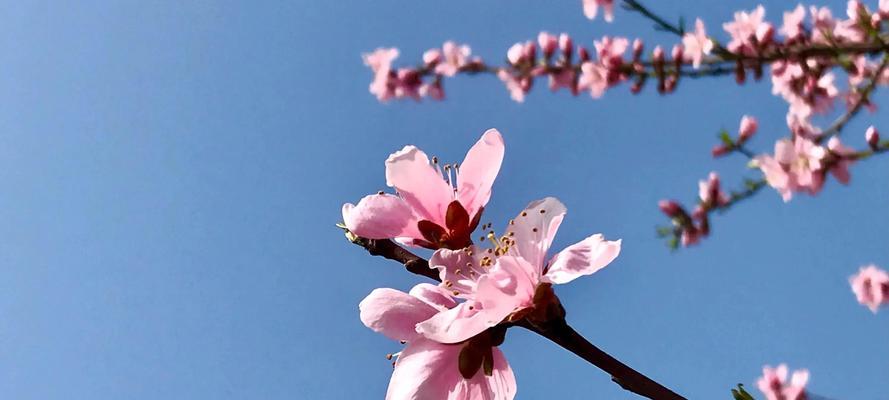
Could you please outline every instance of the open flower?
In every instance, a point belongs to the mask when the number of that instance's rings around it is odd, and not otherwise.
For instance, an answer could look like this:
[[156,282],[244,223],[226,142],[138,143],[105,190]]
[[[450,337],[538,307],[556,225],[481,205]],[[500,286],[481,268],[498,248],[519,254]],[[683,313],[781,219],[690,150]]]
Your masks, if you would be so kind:
[[694,32],[688,32],[683,36],[682,41],[684,49],[684,53],[686,58],[692,61],[694,68],[698,68],[700,65],[704,55],[710,54],[713,48],[713,42],[707,37],[703,21],[700,19],[696,19]]
[[859,303],[868,307],[872,312],[876,313],[879,307],[885,304],[889,304],[889,273],[872,265],[862,267],[858,273],[850,278],[850,284],[856,296]]
[[490,197],[493,183],[499,171],[504,153],[504,142],[498,130],[490,129],[483,134],[481,138],[468,152],[462,164],[440,166],[436,158],[430,160],[423,151],[414,146],[406,146],[386,159],[386,175],[387,185],[396,189],[398,196],[381,193],[364,197],[357,205],[346,203],[342,209],[345,225],[355,235],[371,239],[395,238],[401,243],[433,249],[442,248],[462,248],[470,244],[470,235],[477,225],[483,210]]
[[439,270],[443,288],[450,290],[455,297],[466,299],[462,303],[417,325],[417,331],[430,339],[445,343],[457,343],[472,337],[505,320],[517,320],[533,309],[535,297],[541,287],[569,282],[581,276],[592,274],[606,266],[619,255],[621,241],[605,241],[601,234],[596,234],[566,248],[547,260],[547,252],[566,212],[564,205],[555,198],[546,198],[531,203],[515,219],[510,221],[503,236],[498,239],[490,232],[488,237],[495,242],[495,247],[484,250],[473,246],[462,250],[439,249],[430,260],[430,266]]
[[500,400],[512,400],[516,392],[515,376],[500,350],[493,346],[486,346],[484,366],[468,372],[460,367],[461,353],[465,351],[467,345],[443,344],[422,337],[415,330],[416,324],[457,304],[446,292],[432,284],[418,284],[408,294],[394,289],[375,289],[359,305],[361,320],[367,327],[392,339],[407,342],[403,351],[395,355],[397,358],[386,396],[386,400],[438,399],[461,400],[481,399]]
[[762,170],[769,185],[777,190],[785,202],[790,201],[793,192],[805,191],[813,195],[818,193],[822,187],[824,179],[823,160],[827,154],[825,148],[806,138],[797,137],[793,140],[783,139],[776,142],[774,156],[766,155],[757,156],[754,160],[755,164]]
[[763,367],[763,376],[757,381],[757,385],[760,391],[765,395],[767,400],[805,400],[806,396],[805,387],[809,378],[809,371],[804,369],[794,371],[789,384],[786,383],[788,372],[787,364],[780,364],[776,369],[769,366]]

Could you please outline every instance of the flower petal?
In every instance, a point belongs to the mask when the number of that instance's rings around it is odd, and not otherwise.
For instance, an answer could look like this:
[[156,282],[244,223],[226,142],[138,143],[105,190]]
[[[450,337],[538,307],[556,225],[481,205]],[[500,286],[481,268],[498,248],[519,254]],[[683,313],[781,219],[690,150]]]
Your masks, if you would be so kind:
[[520,256],[536,267],[538,276],[542,273],[543,264],[547,252],[567,210],[559,200],[551,197],[531,202],[510,224],[506,230],[508,236],[513,231],[517,249]]
[[427,156],[424,152],[414,146],[406,146],[401,150],[390,155],[386,162],[386,178],[388,186],[394,187],[411,208],[423,219],[431,221],[441,226],[445,225],[444,217],[448,204],[454,200],[453,189],[444,181],[443,177],[435,167],[431,165]]
[[606,241],[601,234],[596,234],[566,248],[554,256],[549,263],[549,267],[543,280],[556,284],[561,284],[569,282],[581,276],[592,274],[605,267],[617,257],[620,251],[621,241]]
[[421,238],[417,225],[417,220],[408,204],[397,196],[386,194],[375,194],[363,197],[356,206],[350,203],[344,204],[342,209],[343,219],[347,228],[354,234],[361,237],[372,239],[383,239],[401,237]]
[[398,358],[388,387],[386,400],[447,399],[451,391],[463,380],[458,371],[458,358],[461,346],[443,344],[419,337],[415,341],[410,341]]
[[394,289],[380,288],[373,291],[359,304],[360,316],[361,321],[369,328],[394,340],[412,340],[417,337],[416,328],[417,323],[426,320],[435,315],[438,310],[421,300],[406,293]]
[[490,129],[483,134],[481,138],[468,152],[459,170],[457,192],[458,199],[472,219],[478,211],[486,205],[490,198],[492,186],[501,166],[504,155],[504,142],[500,133],[495,129]]
[[517,390],[517,387],[514,374],[505,358],[503,354],[497,347],[492,348],[493,364],[493,372],[491,376],[487,376],[481,370],[469,380],[464,380],[459,384],[457,388],[448,398],[450,400],[474,400],[478,399],[489,400],[510,400],[514,398]]
[[449,310],[440,312],[416,325],[416,332],[426,338],[442,343],[457,343],[468,339],[499,323],[503,319],[491,320],[486,312],[474,301],[470,300],[460,304]]
[[410,295],[419,299],[440,311],[444,311],[454,307],[458,304],[446,289],[429,283],[420,283],[412,288],[409,293]]

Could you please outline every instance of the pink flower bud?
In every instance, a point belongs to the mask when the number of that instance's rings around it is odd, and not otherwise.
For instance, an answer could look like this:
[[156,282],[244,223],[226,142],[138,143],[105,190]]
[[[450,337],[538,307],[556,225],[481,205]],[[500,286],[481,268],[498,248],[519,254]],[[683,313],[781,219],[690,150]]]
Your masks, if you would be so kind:
[[744,115],[740,121],[739,134],[739,143],[744,143],[751,137],[755,134],[758,128],[758,121],[753,117],[748,115]]
[[878,146],[880,139],[879,133],[874,126],[871,126],[866,129],[865,136],[867,143],[870,147],[870,148],[875,150]]
[[546,58],[550,58],[558,46],[558,41],[557,37],[544,31],[539,33],[538,38],[538,43],[543,53]]
[[656,63],[663,64],[664,60],[664,52],[661,46],[659,45],[654,48],[654,49],[652,53],[653,55],[653,62]]
[[524,45],[522,53],[522,57],[527,60],[534,61],[536,57],[536,46],[532,41],[527,41]]
[[579,57],[581,62],[585,62],[590,60],[590,56],[588,51],[587,50],[587,49],[582,46],[578,46],[578,55]]
[[559,48],[563,55],[565,59],[570,61],[572,55],[573,49],[573,42],[570,36],[565,33],[559,34],[558,43]]
[[633,58],[634,61],[638,61],[640,58],[643,51],[644,47],[643,43],[641,39],[635,38],[632,44]]
[[679,44],[675,44],[672,49],[671,52],[671,58],[674,60],[680,60],[681,63],[681,61],[683,57],[683,47]]
[[523,47],[524,47],[522,43],[516,43],[510,47],[507,53],[507,58],[511,64],[518,64],[522,61],[523,51]]
[[729,153],[730,149],[726,146],[724,144],[721,144],[714,146],[712,150],[711,151],[711,155],[715,158],[722,156],[728,153]]
[[428,66],[432,66],[441,62],[442,58],[442,54],[440,49],[431,49],[426,51],[423,55],[423,59],[424,63]]
[[678,216],[682,213],[682,207],[676,201],[672,200],[667,200],[665,199],[658,202],[658,206],[665,215],[670,218],[674,218]]

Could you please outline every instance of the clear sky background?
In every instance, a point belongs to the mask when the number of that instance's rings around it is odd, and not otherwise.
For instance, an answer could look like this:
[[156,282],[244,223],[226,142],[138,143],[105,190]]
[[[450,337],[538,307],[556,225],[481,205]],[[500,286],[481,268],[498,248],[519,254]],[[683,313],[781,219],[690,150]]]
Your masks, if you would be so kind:
[[[449,39],[468,43],[487,60],[502,60],[512,42],[535,38],[538,31],[568,32],[585,45],[604,34],[639,35],[649,43],[673,43],[675,38],[653,31],[647,21],[618,9],[614,24],[585,20],[579,2],[491,1],[406,2],[388,1],[177,2],[3,2],[0,12],[0,399],[315,399],[382,398],[392,369],[384,355],[401,347],[362,326],[356,304],[375,287],[409,288],[421,279],[348,243],[336,227],[342,203],[385,188],[383,160],[405,144],[414,144],[445,160],[457,161],[486,128],[497,127],[505,136],[508,151],[484,220],[501,224],[532,200],[557,195],[570,209],[554,246],[556,250],[596,232],[623,239],[623,254],[605,270],[557,289],[572,324],[598,346],[691,399],[727,398],[735,383],[753,385],[762,365],[783,362],[812,370],[811,390],[834,399],[885,399],[889,367],[889,309],[875,316],[855,301],[846,279],[870,261],[889,268],[889,156],[855,165],[850,188],[831,181],[817,198],[802,196],[785,205],[770,189],[714,220],[714,236],[696,248],[671,253],[654,235],[654,225],[665,222],[655,204],[661,197],[695,200],[698,179],[717,169],[729,187],[758,172],[744,170],[744,159],[712,160],[708,153],[720,128],[735,130],[743,113],[756,115],[762,128],[751,144],[764,152],[785,132],[785,105],[764,81],[739,88],[729,79],[681,82],[676,95],[661,97],[651,87],[636,97],[621,86],[598,101],[537,88],[523,104],[514,103],[494,77],[463,77],[448,82],[446,102],[379,104],[366,90],[371,77],[359,55],[378,46],[399,46],[405,63]],[[517,375],[520,399],[632,399],[597,369],[534,334],[510,330],[503,348]],[[736,9],[755,7],[755,1],[647,2],[666,15],[702,16],[714,35]],[[860,148],[869,122],[889,132],[886,113],[857,118],[844,133],[848,142]],[[771,0],[765,4],[773,21],[795,3]],[[833,1],[835,13],[843,15],[846,2]],[[875,98],[886,107],[889,95]]]

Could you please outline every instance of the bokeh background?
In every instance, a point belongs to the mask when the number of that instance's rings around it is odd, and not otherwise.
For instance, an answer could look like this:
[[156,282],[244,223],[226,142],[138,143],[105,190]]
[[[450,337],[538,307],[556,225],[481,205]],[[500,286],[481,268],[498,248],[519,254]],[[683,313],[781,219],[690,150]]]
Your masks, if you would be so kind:
[[[554,246],[557,250],[595,232],[624,240],[623,254],[603,272],[558,289],[573,325],[606,351],[692,399],[729,398],[729,389],[739,382],[752,388],[763,364],[787,363],[812,370],[811,390],[832,399],[883,399],[889,371],[889,311],[874,315],[856,303],[846,279],[870,261],[889,268],[889,156],[855,165],[850,188],[831,181],[817,198],[802,196],[785,205],[770,189],[714,220],[714,236],[698,247],[672,253],[655,236],[654,225],[665,222],[655,204],[661,197],[695,200],[698,179],[717,169],[729,187],[758,172],[745,170],[742,158],[712,160],[709,151],[720,127],[734,131],[742,114],[756,115],[762,127],[751,146],[766,152],[784,131],[785,103],[771,95],[768,81],[737,87],[731,79],[682,81],[677,94],[662,98],[650,87],[637,97],[621,86],[599,101],[536,88],[524,104],[513,103],[496,77],[464,77],[448,81],[446,102],[379,104],[366,90],[371,77],[359,55],[380,46],[399,46],[405,64],[448,39],[471,44],[474,54],[499,61],[513,42],[535,38],[538,31],[567,32],[584,45],[604,34],[640,36],[649,44],[676,42],[638,16],[618,10],[614,24],[584,19],[579,0],[554,3],[525,0],[422,2],[382,1],[369,2],[299,1],[164,1],[2,2],[0,14],[0,397],[11,399],[325,399],[382,398],[392,369],[384,355],[401,347],[361,325],[356,304],[376,286],[407,290],[421,279],[348,243],[337,227],[341,204],[385,188],[383,160],[405,144],[415,144],[444,160],[459,161],[485,128],[500,128],[507,142],[506,158],[484,220],[500,225],[533,199],[557,195],[570,209]],[[534,334],[514,329],[502,346],[519,379],[519,399],[633,399],[600,371]],[[724,39],[720,26],[738,9],[753,9],[755,1],[701,1],[647,2],[666,16],[703,17],[711,33]],[[845,131],[846,141],[860,148],[867,124],[889,131],[886,113],[859,116]],[[796,3],[767,0],[768,17],[774,21]],[[835,14],[844,15],[845,2],[831,1]]]

